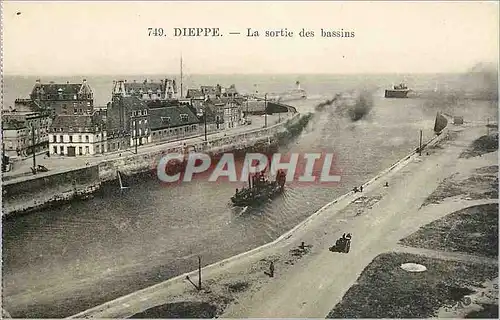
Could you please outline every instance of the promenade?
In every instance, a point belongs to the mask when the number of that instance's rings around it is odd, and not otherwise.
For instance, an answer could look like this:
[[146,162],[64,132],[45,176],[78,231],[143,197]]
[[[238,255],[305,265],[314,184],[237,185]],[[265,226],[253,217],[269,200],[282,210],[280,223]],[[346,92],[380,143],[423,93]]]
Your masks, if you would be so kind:
[[[2,174],[2,181],[10,183],[17,182],[36,177],[55,174],[57,173],[88,166],[96,165],[104,161],[116,159],[129,155],[135,154],[135,147],[131,146],[129,149],[101,154],[75,157],[53,156],[48,157],[44,154],[36,155],[36,165],[42,165],[50,170],[47,172],[43,172],[33,175],[30,168],[33,166],[33,158],[29,157],[14,163],[11,171]],[[188,145],[203,142],[204,140],[204,133],[198,135],[184,138],[180,138],[169,142],[160,142],[137,147],[137,154],[146,154],[172,148],[180,147],[184,144]],[[230,136],[235,136],[245,132],[264,128],[266,120],[264,116],[251,116],[250,119],[253,122],[249,125],[241,125],[237,127],[217,132],[207,133],[208,142],[217,139]],[[277,124],[280,119],[282,122],[287,121],[293,114],[289,113],[280,115],[267,115],[267,127]]]

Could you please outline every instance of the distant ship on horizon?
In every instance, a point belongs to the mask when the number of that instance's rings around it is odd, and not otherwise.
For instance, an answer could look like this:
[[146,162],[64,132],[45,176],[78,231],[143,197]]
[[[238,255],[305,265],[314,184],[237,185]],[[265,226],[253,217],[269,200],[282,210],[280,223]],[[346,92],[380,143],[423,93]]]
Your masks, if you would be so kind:
[[269,93],[268,96],[268,100],[279,102],[295,101],[296,100],[307,99],[307,92],[303,89],[301,88],[300,83],[299,81],[296,81],[296,88],[280,93]]
[[385,92],[385,98],[405,98],[409,97],[407,96],[410,90],[404,83],[401,83],[401,84],[393,86],[393,88],[391,89],[386,89]]

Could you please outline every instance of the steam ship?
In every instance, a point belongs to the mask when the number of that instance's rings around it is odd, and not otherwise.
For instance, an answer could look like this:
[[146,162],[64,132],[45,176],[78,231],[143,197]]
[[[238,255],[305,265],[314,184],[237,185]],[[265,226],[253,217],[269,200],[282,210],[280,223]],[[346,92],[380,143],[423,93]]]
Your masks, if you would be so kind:
[[263,172],[256,173],[252,176],[249,176],[249,183],[248,187],[241,190],[236,189],[236,193],[231,199],[234,206],[244,207],[245,206],[251,206],[261,204],[265,201],[273,198],[283,192],[286,180],[286,173],[282,170],[278,170],[275,181],[271,181],[265,177]]
[[296,83],[296,88],[291,90],[286,91],[281,93],[272,93],[268,94],[268,99],[272,101],[279,102],[283,102],[299,100],[307,98],[307,94],[305,90],[301,88],[300,83],[298,80]]
[[385,98],[407,98],[407,96],[410,90],[408,88],[405,83],[401,83],[401,84],[394,86],[393,85],[393,89],[389,89],[385,90]]

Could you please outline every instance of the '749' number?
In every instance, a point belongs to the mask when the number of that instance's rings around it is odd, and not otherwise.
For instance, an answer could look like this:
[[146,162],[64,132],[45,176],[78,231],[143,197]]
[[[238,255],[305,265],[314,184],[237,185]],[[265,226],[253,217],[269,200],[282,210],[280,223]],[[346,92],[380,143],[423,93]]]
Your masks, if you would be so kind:
[[165,36],[163,28],[148,28],[148,36]]

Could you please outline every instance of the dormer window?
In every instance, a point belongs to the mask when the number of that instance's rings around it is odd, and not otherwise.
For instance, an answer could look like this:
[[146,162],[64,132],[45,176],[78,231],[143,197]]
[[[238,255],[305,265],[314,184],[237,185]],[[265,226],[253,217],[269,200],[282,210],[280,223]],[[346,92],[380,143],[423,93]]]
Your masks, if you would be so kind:
[[180,114],[180,119],[183,121],[188,121],[188,114]]
[[161,121],[164,123],[169,124],[171,119],[170,117],[161,117]]

